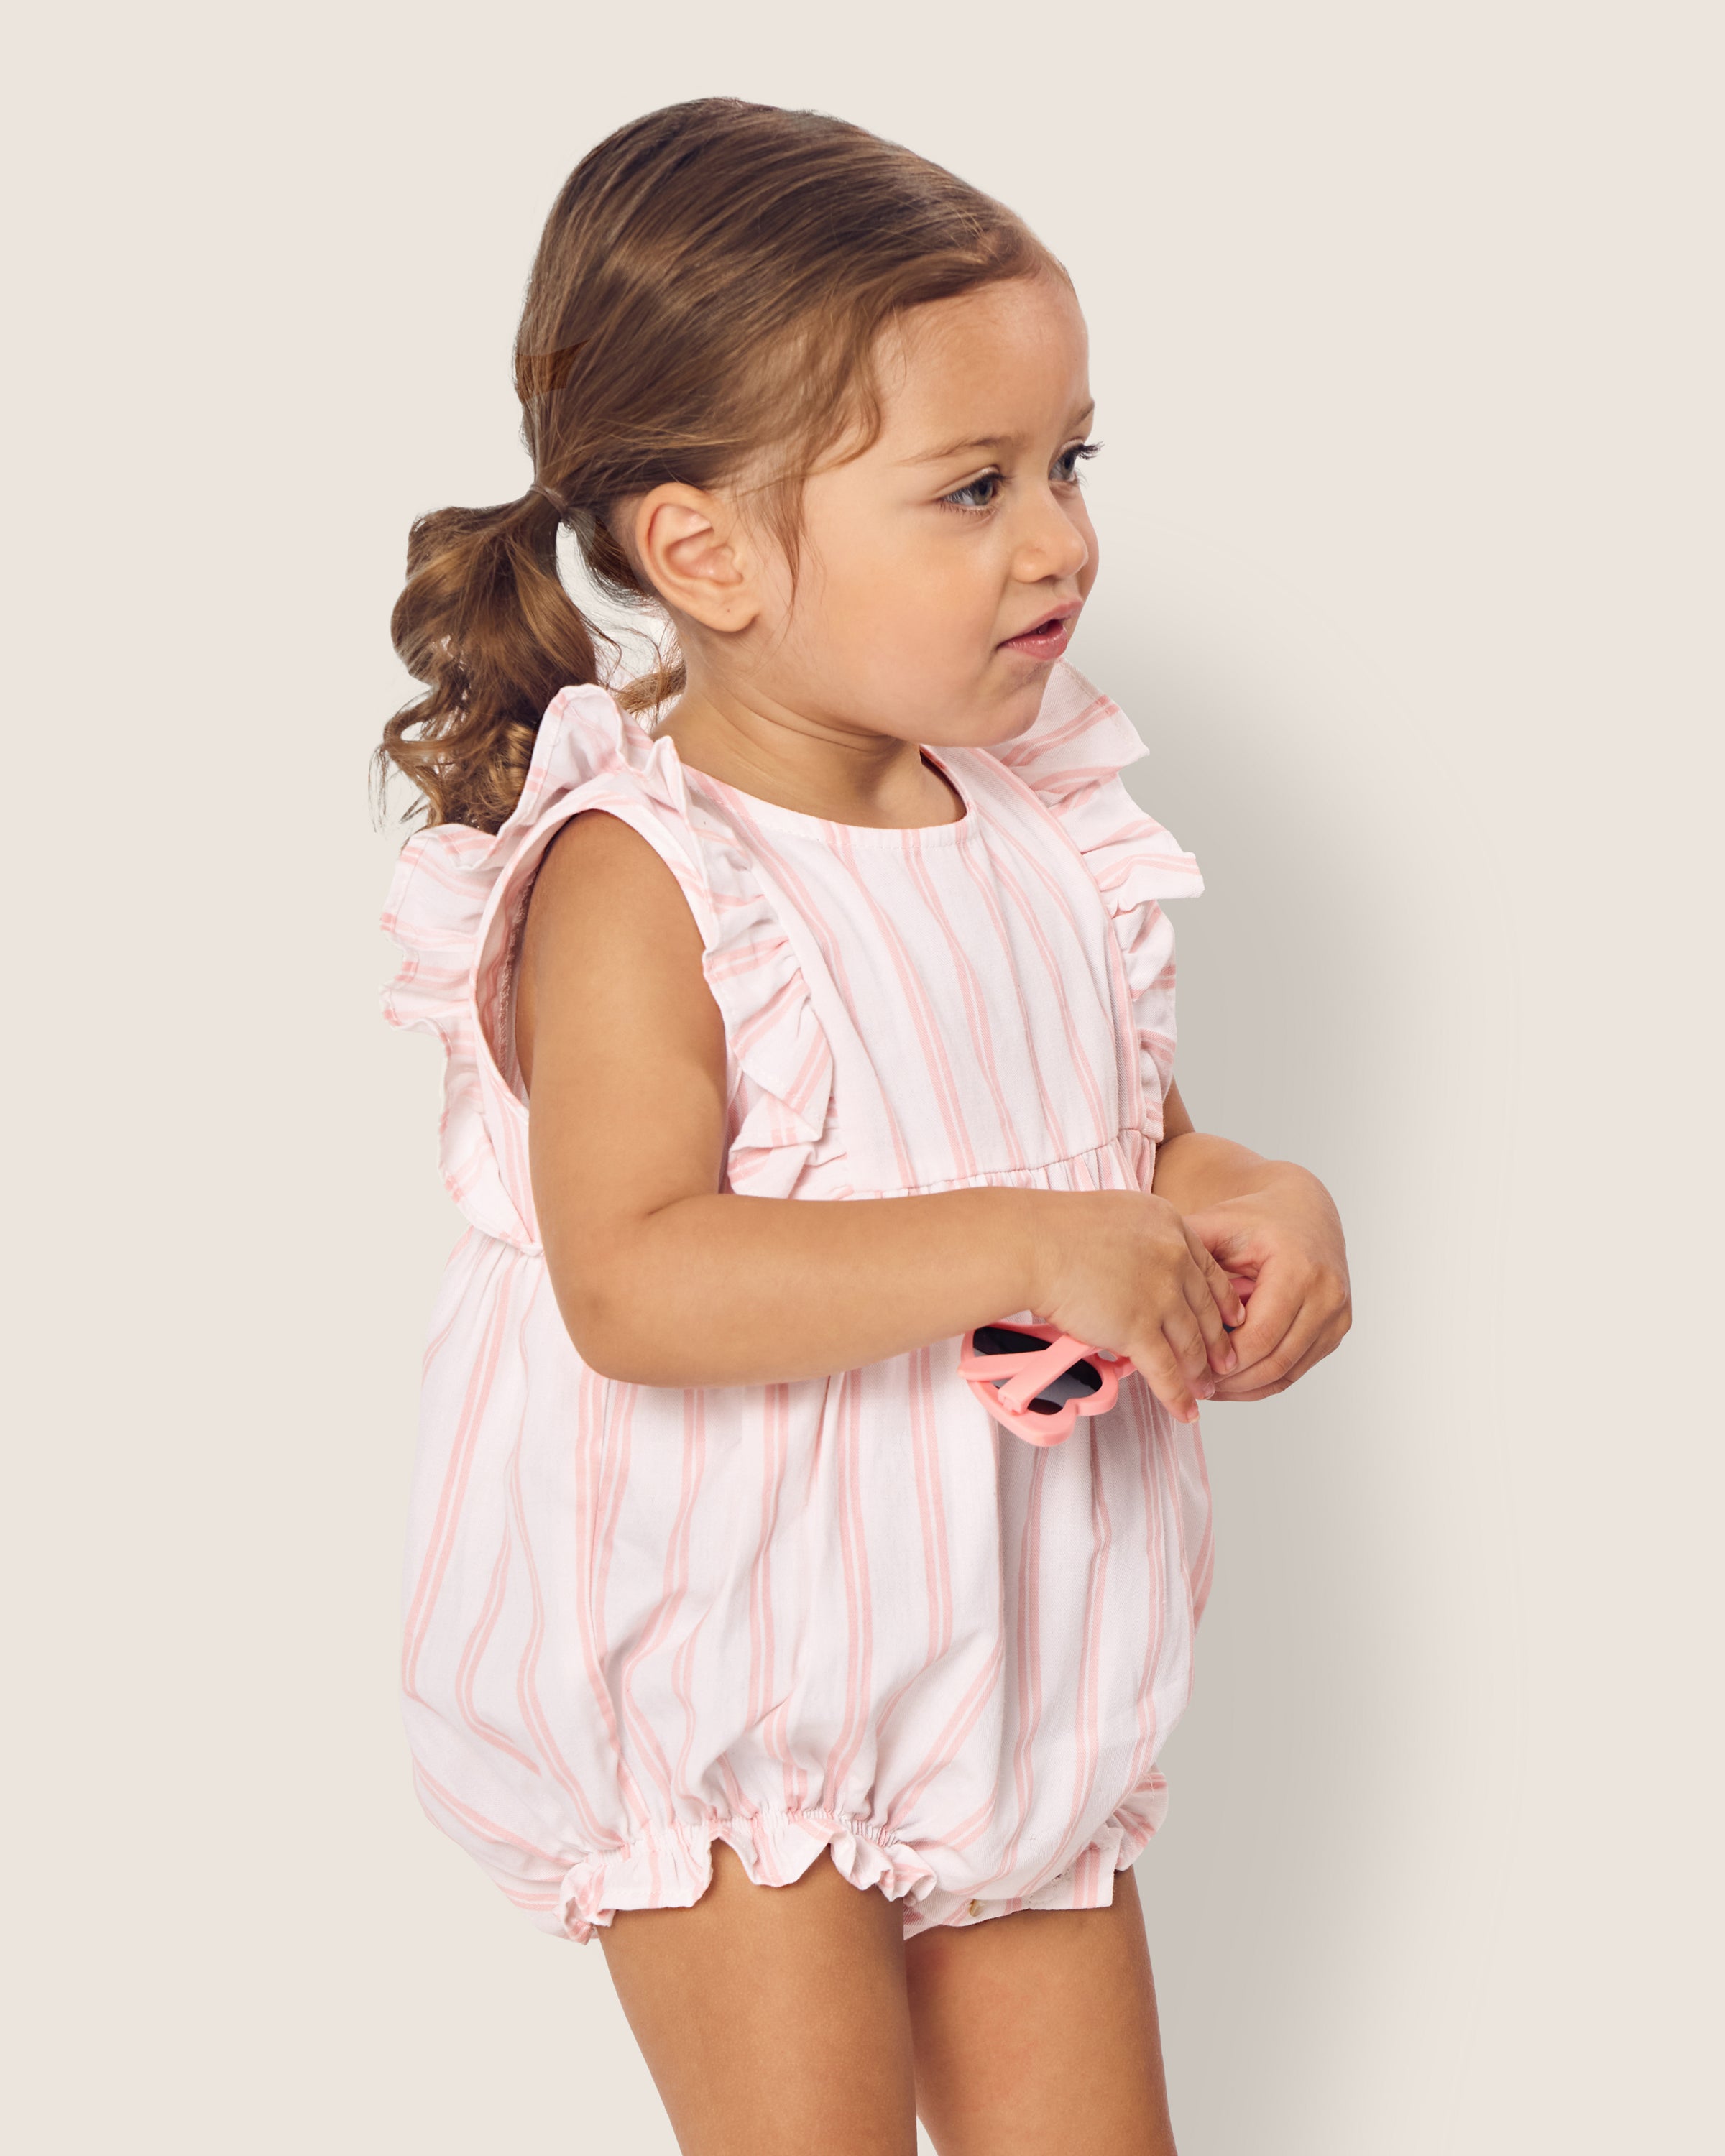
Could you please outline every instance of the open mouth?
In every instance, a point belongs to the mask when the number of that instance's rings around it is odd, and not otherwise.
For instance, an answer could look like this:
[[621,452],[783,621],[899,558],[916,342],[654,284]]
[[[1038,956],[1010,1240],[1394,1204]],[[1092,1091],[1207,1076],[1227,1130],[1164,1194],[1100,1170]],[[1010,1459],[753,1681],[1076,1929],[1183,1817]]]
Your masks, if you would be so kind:
[[1069,642],[1076,608],[1053,613],[1028,629],[1004,640],[1000,649],[1019,652],[1040,660],[1059,658]]

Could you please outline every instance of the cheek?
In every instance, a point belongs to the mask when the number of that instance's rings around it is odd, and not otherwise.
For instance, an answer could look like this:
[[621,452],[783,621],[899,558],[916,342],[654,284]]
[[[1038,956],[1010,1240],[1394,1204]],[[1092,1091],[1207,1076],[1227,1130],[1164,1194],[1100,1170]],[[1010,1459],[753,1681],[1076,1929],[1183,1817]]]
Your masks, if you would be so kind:
[[827,588],[832,621],[868,633],[887,628],[900,638],[939,631],[949,638],[956,621],[973,617],[992,622],[1002,580],[978,548],[954,546],[951,534],[923,531],[907,535],[902,530],[866,542],[855,538],[831,557],[832,577]]

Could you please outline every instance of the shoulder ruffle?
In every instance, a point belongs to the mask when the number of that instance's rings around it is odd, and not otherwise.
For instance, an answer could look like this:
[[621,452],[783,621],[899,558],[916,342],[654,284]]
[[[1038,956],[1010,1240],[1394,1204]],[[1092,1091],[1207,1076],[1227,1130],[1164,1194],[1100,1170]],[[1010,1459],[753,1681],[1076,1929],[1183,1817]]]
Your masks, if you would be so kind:
[[512,1053],[513,975],[518,938],[533,875],[552,837],[575,814],[600,808],[628,823],[653,845],[676,877],[702,936],[704,969],[726,1020],[730,1070],[732,1186],[770,1195],[788,1189],[820,1147],[827,1125],[832,1063],[788,947],[740,850],[699,835],[684,772],[669,738],[654,738],[599,687],[564,689],[546,711],[520,803],[495,835],[450,824],[421,831],[403,850],[382,922],[405,957],[382,1000],[389,1023],[437,1034],[446,1055],[439,1148],[443,1180],[462,1212],[485,1233],[530,1250],[539,1243],[527,1165],[526,1112]]
[[1162,1102],[1172,1079],[1175,1045],[1173,933],[1160,901],[1198,895],[1204,887],[1196,860],[1131,798],[1119,773],[1148,753],[1147,747],[1123,711],[1069,665],[1055,665],[1037,719],[1025,733],[988,752],[1029,788],[1053,814],[1090,870],[1112,921],[1137,1035],[1144,1131],[1153,1142],[1163,1135]]
[[832,1112],[834,1063],[827,1036],[815,1014],[804,975],[778,915],[761,886],[748,855],[726,827],[710,811],[696,808],[693,816],[706,869],[714,927],[703,960],[705,977],[724,1018],[730,1068],[726,1186],[738,1194],[769,1197],[847,1195],[850,1187]]
[[1019,777],[1053,811],[1086,859],[1112,910],[1145,899],[1196,896],[1204,887],[1197,862],[1167,830],[1136,804],[1118,777],[1122,769],[1148,754],[1147,747],[1122,709],[1064,661],[1054,668],[1037,720],[1025,733],[988,752]]
[[517,933],[535,870],[552,834],[581,809],[604,808],[641,831],[672,869],[701,920],[704,892],[681,821],[681,775],[672,746],[632,724],[603,690],[586,685],[562,690],[542,720],[526,781],[515,811],[495,834],[453,824],[418,832],[403,850],[382,916],[382,927],[403,951],[405,961],[382,997],[388,1022],[439,1036],[446,1056],[439,1147],[442,1178],[459,1208],[481,1231],[516,1245],[536,1247],[538,1239],[527,1168],[526,1107],[516,1084],[511,1037],[513,970]]

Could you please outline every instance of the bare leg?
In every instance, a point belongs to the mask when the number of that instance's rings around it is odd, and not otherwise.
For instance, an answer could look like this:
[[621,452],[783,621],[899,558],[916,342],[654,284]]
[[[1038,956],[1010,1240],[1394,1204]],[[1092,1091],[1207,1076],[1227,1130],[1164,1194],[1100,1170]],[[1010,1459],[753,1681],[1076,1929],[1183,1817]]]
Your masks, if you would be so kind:
[[1106,1910],[1022,1912],[963,1928],[942,1928],[913,1938],[905,1956],[914,2036],[918,2110],[941,2156],[1174,2156],[1150,1961],[1135,1883],[1130,1871],[1115,1875],[1113,1907]]
[[916,2143],[913,2061],[906,1995],[901,1908],[876,1892],[850,1887],[824,1854],[795,1885],[755,1887],[729,1848],[715,1844],[713,1883],[693,1908],[619,1912],[601,1938],[616,1990],[685,2156],[914,2156]]

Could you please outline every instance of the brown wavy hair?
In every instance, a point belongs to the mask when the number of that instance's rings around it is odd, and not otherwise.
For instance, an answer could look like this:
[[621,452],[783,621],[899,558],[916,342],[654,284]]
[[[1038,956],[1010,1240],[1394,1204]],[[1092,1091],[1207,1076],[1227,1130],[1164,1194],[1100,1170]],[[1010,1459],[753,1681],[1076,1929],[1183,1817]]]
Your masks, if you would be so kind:
[[682,689],[682,668],[674,652],[644,677],[620,681],[619,648],[583,616],[557,573],[558,532],[568,526],[598,588],[627,604],[655,601],[615,531],[619,507],[667,480],[711,489],[749,471],[793,558],[801,477],[853,427],[855,454],[877,434],[881,415],[870,360],[882,327],[905,310],[1060,266],[1012,212],[937,166],[860,127],[814,112],[707,98],[660,109],[621,128],[584,157],[562,188],[540,239],[515,348],[515,380],[535,480],[517,501],[485,509],[446,508],[419,517],[409,533],[407,583],[391,617],[395,649],[426,692],[390,719],[377,757],[380,785],[396,767],[418,789],[427,820],[496,830],[519,799],[543,711],[562,686],[606,681],[631,710],[655,710]]

